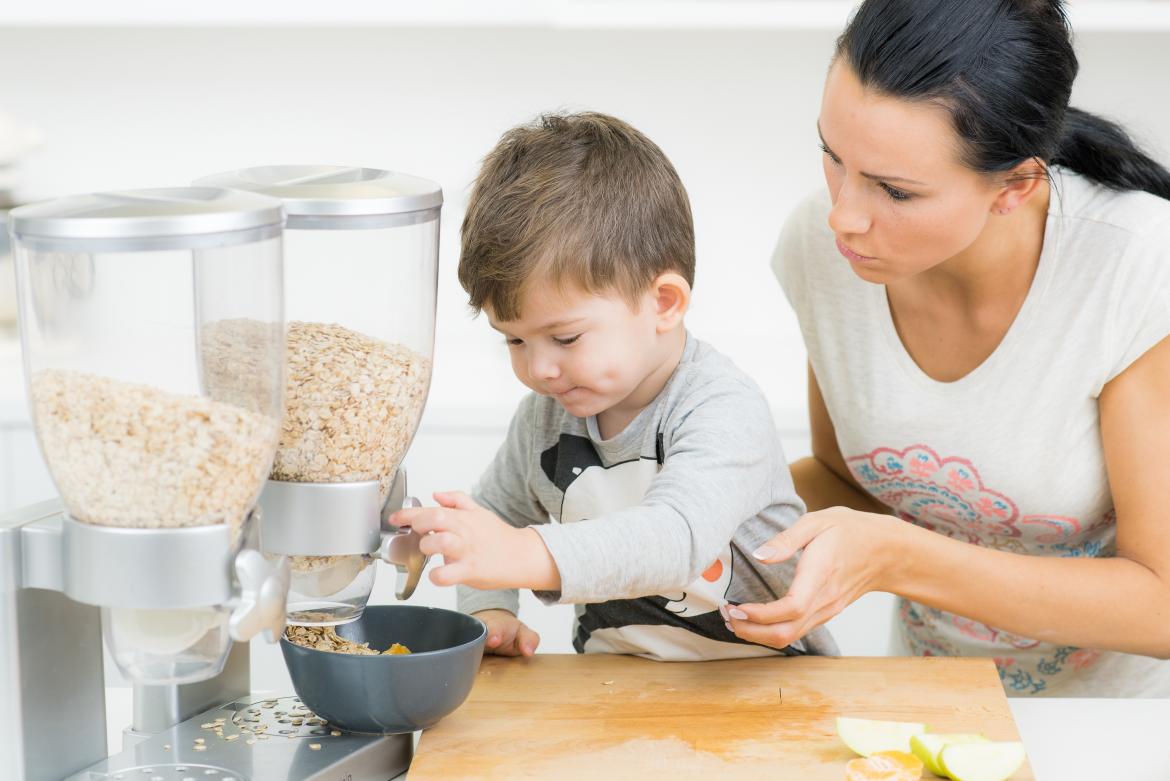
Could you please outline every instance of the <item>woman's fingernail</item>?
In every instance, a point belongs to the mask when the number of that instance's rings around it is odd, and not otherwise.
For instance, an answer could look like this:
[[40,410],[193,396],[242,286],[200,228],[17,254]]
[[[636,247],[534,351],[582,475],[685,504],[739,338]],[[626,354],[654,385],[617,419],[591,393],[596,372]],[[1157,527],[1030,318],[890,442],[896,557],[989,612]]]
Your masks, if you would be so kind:
[[730,623],[725,622],[725,626],[729,632],[733,632],[734,634],[734,629]]
[[774,557],[778,552],[776,548],[766,545],[754,550],[752,554],[755,558],[762,560]]
[[736,619],[743,620],[748,619],[748,615],[743,611],[735,607],[731,607],[728,611],[731,617]]
[[719,609],[720,614],[726,623],[729,619],[728,609],[727,605],[720,605]]

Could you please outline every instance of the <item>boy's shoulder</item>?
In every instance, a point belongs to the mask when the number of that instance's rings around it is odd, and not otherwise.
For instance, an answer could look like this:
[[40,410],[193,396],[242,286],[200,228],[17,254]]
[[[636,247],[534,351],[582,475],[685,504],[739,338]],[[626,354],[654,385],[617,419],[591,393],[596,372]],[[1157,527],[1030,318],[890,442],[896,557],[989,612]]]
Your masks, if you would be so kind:
[[688,342],[683,359],[671,380],[660,394],[655,403],[662,405],[662,418],[680,420],[697,409],[713,406],[734,411],[723,423],[734,426],[732,418],[738,418],[742,423],[753,424],[760,415],[770,418],[770,409],[764,393],[760,386],[729,357],[711,345],[688,334]]
[[702,389],[744,393],[763,397],[763,391],[753,378],[744,371],[729,357],[708,343],[688,333],[688,343],[682,360],[674,376],[663,392],[672,391],[672,385],[678,384],[680,390],[692,392]]

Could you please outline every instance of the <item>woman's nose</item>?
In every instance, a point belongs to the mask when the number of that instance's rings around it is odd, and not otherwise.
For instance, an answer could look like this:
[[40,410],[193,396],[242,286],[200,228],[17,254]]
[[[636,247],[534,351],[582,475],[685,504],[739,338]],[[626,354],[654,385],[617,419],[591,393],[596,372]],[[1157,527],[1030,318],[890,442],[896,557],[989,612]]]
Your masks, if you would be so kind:
[[829,217],[829,224],[834,233],[838,235],[863,235],[869,231],[872,221],[862,199],[859,194],[853,191],[850,183],[844,182],[837,191]]

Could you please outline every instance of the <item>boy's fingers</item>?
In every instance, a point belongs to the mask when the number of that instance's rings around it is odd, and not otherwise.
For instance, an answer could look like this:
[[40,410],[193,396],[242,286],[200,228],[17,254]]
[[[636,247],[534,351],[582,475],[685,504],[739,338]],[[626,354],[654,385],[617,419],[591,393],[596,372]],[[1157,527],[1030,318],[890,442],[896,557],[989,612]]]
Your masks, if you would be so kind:
[[390,515],[387,520],[391,524],[395,526],[410,526],[415,518],[423,508],[406,508],[395,512]]
[[471,497],[464,493],[459,491],[452,491],[448,492],[438,492],[433,495],[436,502],[445,507],[467,510],[476,509],[480,509],[480,507]]
[[520,655],[520,653],[516,646],[513,641],[513,643],[502,644],[493,651],[496,655],[513,657]]
[[434,584],[440,586],[449,586],[458,584],[463,582],[467,577],[466,568],[462,562],[458,562],[447,564],[432,569],[429,577]]
[[521,652],[525,656],[533,656],[540,642],[540,637],[538,633],[525,625],[521,624],[518,634],[518,642]]
[[439,532],[431,534],[426,534],[419,540],[419,550],[426,555],[442,555],[446,559],[458,559],[464,555],[465,547],[462,538],[452,532]]
[[411,508],[398,511],[389,517],[390,522],[397,526],[409,526],[419,534],[426,534],[432,532],[448,531],[458,525],[458,513],[449,509],[429,507],[431,508]]

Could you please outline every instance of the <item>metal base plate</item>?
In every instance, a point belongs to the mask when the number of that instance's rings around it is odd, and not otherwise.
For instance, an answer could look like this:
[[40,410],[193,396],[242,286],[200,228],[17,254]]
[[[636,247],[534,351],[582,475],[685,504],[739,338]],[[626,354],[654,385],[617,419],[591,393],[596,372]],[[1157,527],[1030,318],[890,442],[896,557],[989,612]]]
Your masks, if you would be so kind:
[[389,781],[407,770],[413,755],[413,736],[409,734],[378,736],[339,732],[308,712],[297,697],[266,698],[261,696],[250,696],[210,710],[155,735],[71,777],[68,781],[327,781]]

